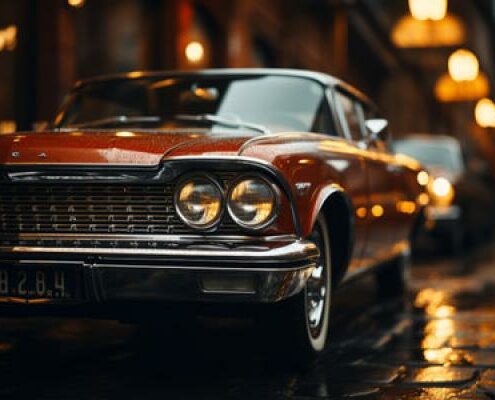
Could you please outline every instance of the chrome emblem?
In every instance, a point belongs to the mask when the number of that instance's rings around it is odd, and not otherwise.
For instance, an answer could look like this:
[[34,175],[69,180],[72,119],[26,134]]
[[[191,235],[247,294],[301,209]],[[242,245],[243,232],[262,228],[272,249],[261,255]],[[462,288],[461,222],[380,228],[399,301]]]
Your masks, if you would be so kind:
[[311,187],[311,183],[309,182],[297,182],[295,185],[297,195],[302,196],[306,195]]
[[45,159],[47,158],[47,154],[44,152],[42,152],[37,155],[39,159],[40,158]]
[[11,153],[11,156],[14,158],[19,158],[21,154],[19,153],[21,152],[15,151]]

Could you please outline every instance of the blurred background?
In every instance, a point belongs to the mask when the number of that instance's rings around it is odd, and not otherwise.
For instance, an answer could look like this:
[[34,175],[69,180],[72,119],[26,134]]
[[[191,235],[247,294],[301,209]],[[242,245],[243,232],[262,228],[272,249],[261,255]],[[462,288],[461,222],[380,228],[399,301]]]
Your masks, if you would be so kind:
[[[0,0],[0,125],[2,131],[30,129],[33,123],[51,118],[65,94],[78,79],[101,74],[136,70],[187,69],[214,67],[286,67],[318,70],[338,76],[358,87],[376,101],[390,122],[395,136],[413,132],[445,133],[460,138],[465,149],[482,153],[487,160],[495,160],[495,146],[487,129],[476,124],[475,109],[477,101],[490,95],[490,88],[495,82],[494,56],[495,4],[492,0],[182,0]],[[459,54],[460,79],[452,79],[448,69],[449,56],[459,48],[471,51]],[[470,75],[471,61],[477,62],[480,68]],[[485,115],[484,127],[492,122]],[[485,109],[489,111],[492,103],[485,103]]]
[[495,142],[492,130],[495,125],[495,105],[490,99],[495,81],[495,2],[491,0],[88,0],[0,0],[0,133],[31,129],[38,123],[52,118],[64,95],[78,79],[101,74],[138,70],[182,70],[215,67],[284,67],[310,69],[330,73],[355,85],[377,102],[397,138],[413,133],[444,134],[459,139],[466,168],[485,174],[495,174]]

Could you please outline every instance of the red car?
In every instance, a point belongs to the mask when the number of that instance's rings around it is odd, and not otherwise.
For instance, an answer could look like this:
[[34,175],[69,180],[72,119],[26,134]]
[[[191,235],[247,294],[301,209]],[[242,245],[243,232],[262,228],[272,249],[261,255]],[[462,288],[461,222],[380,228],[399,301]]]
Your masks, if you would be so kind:
[[132,73],[80,81],[69,95],[49,130],[41,132],[21,132],[0,137],[1,186],[0,195],[1,248],[0,275],[0,298],[9,312],[28,308],[34,314],[57,308],[71,314],[86,306],[94,311],[123,304],[208,303],[277,303],[266,307],[280,343],[289,343],[294,356],[307,360],[326,349],[332,294],[338,285],[370,270],[376,273],[381,294],[398,295],[405,285],[403,273],[409,251],[409,237],[422,206],[417,178],[419,167],[415,160],[393,155],[388,150],[386,121],[379,117],[373,104],[360,92],[334,78],[320,73],[291,70],[207,70],[190,73]]

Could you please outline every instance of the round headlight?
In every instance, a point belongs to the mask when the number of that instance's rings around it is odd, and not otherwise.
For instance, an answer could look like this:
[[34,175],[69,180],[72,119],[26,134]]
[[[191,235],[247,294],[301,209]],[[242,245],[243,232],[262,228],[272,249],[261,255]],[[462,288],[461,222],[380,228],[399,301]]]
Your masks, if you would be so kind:
[[207,177],[193,177],[181,183],[176,191],[175,198],[175,207],[180,218],[188,225],[194,228],[201,229],[207,229],[219,222],[223,208],[223,197],[221,188],[216,182]]
[[273,186],[261,178],[255,177],[243,179],[234,184],[230,191],[228,201],[228,210],[231,216],[236,223],[243,227],[254,229],[260,229],[272,222],[275,217],[278,199],[277,194]]

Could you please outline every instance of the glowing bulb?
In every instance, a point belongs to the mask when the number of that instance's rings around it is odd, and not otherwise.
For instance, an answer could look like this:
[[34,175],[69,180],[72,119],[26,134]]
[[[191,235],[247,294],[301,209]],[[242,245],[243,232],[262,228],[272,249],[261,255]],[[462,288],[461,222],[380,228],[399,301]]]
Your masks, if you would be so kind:
[[429,180],[429,174],[425,171],[420,171],[417,175],[417,181],[420,185],[425,186],[428,184]]
[[204,49],[203,45],[199,42],[195,41],[189,42],[185,49],[185,54],[188,60],[193,63],[197,63],[201,61],[203,59],[204,55]]
[[430,201],[429,196],[427,193],[420,193],[417,199],[417,203],[422,206],[428,205],[429,201]]
[[356,216],[359,218],[366,218],[367,214],[367,210],[366,207],[360,207],[356,209]]
[[495,127],[495,104],[492,100],[487,98],[482,98],[484,99],[479,100],[475,108],[475,118],[478,125],[485,128],[490,127]]
[[468,50],[464,49],[459,49],[450,55],[448,62],[448,67],[449,73],[453,80],[458,82],[463,81],[470,81],[475,80],[479,73],[479,63],[477,58],[475,54]]
[[380,205],[375,205],[371,208],[371,212],[373,216],[378,218],[379,217],[383,216],[384,212],[384,210],[382,206]]
[[442,177],[437,177],[433,182],[432,189],[434,194],[439,197],[444,197],[448,196],[451,192],[452,190],[452,186],[451,184],[446,178]]
[[67,0],[68,4],[73,7],[78,8],[80,8],[84,6],[85,2],[85,0]]
[[415,19],[424,21],[425,20],[432,20],[437,21],[441,20],[446,17],[448,5],[448,0],[409,0],[409,8],[412,15]]

